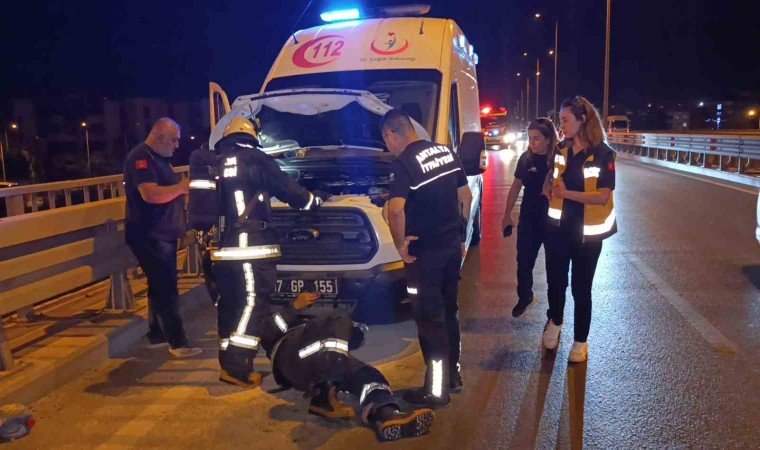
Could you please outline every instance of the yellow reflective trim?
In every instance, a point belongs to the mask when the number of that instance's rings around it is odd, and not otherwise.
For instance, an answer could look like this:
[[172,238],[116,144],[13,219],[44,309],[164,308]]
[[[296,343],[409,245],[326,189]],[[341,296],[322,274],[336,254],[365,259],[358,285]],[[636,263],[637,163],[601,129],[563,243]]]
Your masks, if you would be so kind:
[[603,234],[611,231],[615,221],[615,213],[613,209],[608,216],[602,224],[594,225],[584,225],[584,235],[589,236],[594,236]]
[[279,245],[262,245],[260,246],[248,247],[244,248],[236,247],[228,247],[212,252],[211,257],[212,261],[239,261],[277,257],[281,256],[281,253]]

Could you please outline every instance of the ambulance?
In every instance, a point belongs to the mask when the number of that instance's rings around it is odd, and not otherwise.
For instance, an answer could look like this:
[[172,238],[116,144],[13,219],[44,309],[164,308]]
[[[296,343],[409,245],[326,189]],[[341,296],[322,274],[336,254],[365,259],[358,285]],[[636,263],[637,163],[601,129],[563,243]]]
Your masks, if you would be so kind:
[[326,12],[322,16],[325,24],[295,32],[283,46],[258,94],[242,96],[230,104],[224,91],[214,83],[209,84],[212,133],[209,144],[213,148],[228,123],[237,116],[260,120],[262,148],[306,189],[328,191],[333,197],[316,212],[298,212],[281,203],[273,202],[273,221],[280,234],[281,257],[274,303],[284,302],[307,289],[322,293],[321,305],[351,309],[356,320],[374,323],[393,321],[397,304],[406,297],[404,266],[394,245],[387,221],[387,206],[392,157],[386,149],[378,126],[383,114],[394,107],[408,112],[420,137],[446,144],[460,155],[474,199],[467,231],[467,245],[478,245],[481,235],[482,174],[488,163],[481,127],[476,68],[478,57],[472,45],[454,20],[427,17],[429,5]]

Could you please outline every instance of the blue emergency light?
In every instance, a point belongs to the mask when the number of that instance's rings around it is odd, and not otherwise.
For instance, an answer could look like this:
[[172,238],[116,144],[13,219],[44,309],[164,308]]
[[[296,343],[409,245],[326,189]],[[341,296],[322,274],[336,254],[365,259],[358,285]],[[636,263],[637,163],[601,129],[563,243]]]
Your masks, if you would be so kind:
[[353,9],[327,11],[320,14],[321,19],[325,22],[333,22],[351,20],[355,20],[360,18],[360,10],[355,8]]

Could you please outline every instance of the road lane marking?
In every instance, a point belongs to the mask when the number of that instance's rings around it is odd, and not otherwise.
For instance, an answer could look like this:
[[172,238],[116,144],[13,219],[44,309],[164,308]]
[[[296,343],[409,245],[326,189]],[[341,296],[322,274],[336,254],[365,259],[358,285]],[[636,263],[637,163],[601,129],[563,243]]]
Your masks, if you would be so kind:
[[[542,414],[537,430],[534,449],[539,450],[551,448],[557,448],[560,430],[560,423],[562,419],[565,387],[566,383],[567,365],[567,353],[559,351],[565,347],[561,344],[562,336],[560,336],[560,343],[555,351],[554,364],[545,396]],[[563,331],[567,328],[568,322],[564,322]],[[550,357],[543,353],[542,358]],[[553,352],[550,350],[542,350],[542,352]],[[572,323],[570,323],[570,330],[572,330]]]
[[628,254],[627,257],[650,283],[652,283],[657,290],[711,346],[716,351],[731,353],[737,353],[737,347],[724,335],[693,307],[690,303],[678,294],[674,288],[673,288],[636,255]]

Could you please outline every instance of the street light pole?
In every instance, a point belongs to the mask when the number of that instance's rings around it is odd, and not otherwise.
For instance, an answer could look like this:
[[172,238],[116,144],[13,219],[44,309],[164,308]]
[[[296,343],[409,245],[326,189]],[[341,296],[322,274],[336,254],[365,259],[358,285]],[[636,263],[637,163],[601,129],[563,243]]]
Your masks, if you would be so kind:
[[524,99],[524,90],[521,89],[520,97],[520,101],[519,116],[522,122],[524,119],[525,113],[523,105]]
[[85,130],[86,144],[87,161],[88,173],[88,178],[91,178],[92,175],[91,170],[90,148],[89,143],[89,136],[88,127],[86,122],[82,122],[81,125]]
[[1,142],[0,143],[0,160],[2,167],[2,171],[3,181],[7,181],[6,176],[6,172],[4,154],[4,148]]
[[540,61],[537,57],[536,64],[536,117],[540,116],[539,99],[539,90],[540,82],[539,84],[540,68]]
[[607,0],[607,11],[606,34],[605,64],[604,87],[603,116],[603,122],[605,124],[608,116],[609,98],[609,71],[610,49],[610,40],[611,18],[611,0]]
[[557,101],[558,71],[557,72],[558,64],[558,21],[555,21],[555,35],[554,58],[554,70],[553,107],[553,115],[555,118],[555,124],[558,120]]
[[529,102],[530,96],[530,77],[526,75],[526,99],[525,97],[526,110],[527,114],[526,115],[526,119],[529,123],[531,119],[529,106],[530,100]]

